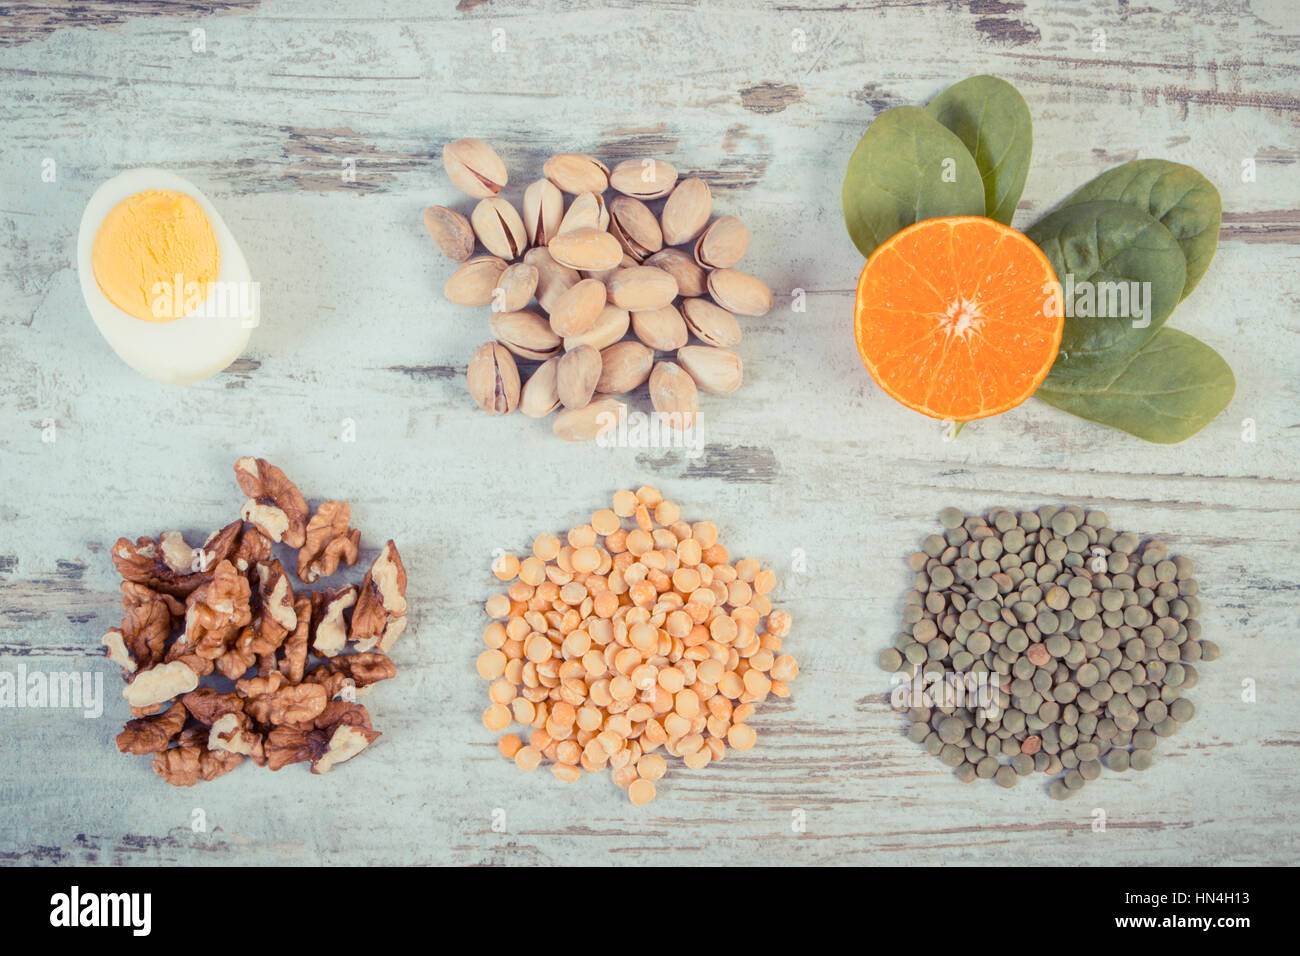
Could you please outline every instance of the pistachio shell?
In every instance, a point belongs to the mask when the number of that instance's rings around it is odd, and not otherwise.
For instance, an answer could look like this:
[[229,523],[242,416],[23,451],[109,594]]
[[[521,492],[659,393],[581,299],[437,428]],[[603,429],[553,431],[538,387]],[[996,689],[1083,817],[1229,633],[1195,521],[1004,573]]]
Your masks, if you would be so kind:
[[653,310],[632,312],[631,317],[632,328],[638,339],[656,351],[672,351],[686,345],[689,337],[687,325],[679,311],[670,304]]
[[546,161],[543,168],[544,175],[562,191],[575,195],[586,193],[603,193],[609,186],[609,170],[607,166],[594,157],[586,154],[556,154]]
[[539,274],[536,266],[522,262],[509,265],[501,274],[494,299],[493,307],[496,311],[511,312],[521,310],[532,300],[538,284]]
[[490,253],[508,261],[518,258],[527,248],[527,236],[521,216],[508,201],[499,197],[480,200],[469,219],[479,240]]
[[694,251],[695,260],[703,267],[711,269],[730,269],[740,262],[747,250],[750,238],[749,230],[738,217],[728,215],[721,217],[708,226],[697,241]]
[[481,256],[470,260],[455,271],[448,279],[444,287],[444,294],[447,299],[457,304],[467,306],[485,306],[491,304],[501,275],[507,267],[506,261],[494,256]]
[[663,238],[661,228],[652,211],[640,200],[623,196],[614,199],[610,206],[610,231],[618,240],[627,254],[639,262],[663,248]]
[[529,417],[546,418],[560,406],[557,388],[558,357],[552,357],[539,366],[523,385],[519,405],[520,412]]
[[708,274],[708,291],[715,302],[732,313],[749,316],[765,315],[773,305],[772,292],[762,281],[751,275],[732,269],[717,269]]
[[424,225],[441,252],[449,260],[460,263],[467,261],[473,254],[475,246],[475,236],[469,221],[464,215],[454,210],[440,206],[430,206],[424,210],[423,217]]
[[743,378],[743,365],[738,355],[726,349],[708,346],[688,346],[677,350],[678,363],[694,380],[701,390],[713,394],[729,394],[739,388]]
[[607,232],[591,228],[582,228],[555,236],[548,245],[551,256],[559,263],[574,269],[593,271],[614,268],[622,261],[623,251],[617,240]]
[[563,193],[547,179],[540,179],[531,184],[525,191],[523,198],[523,220],[529,243],[533,246],[545,246],[558,231],[564,212]]
[[466,137],[448,144],[443,148],[443,163],[451,182],[461,191],[474,198],[482,199],[496,196],[508,181],[505,165],[493,149],[481,140]]
[[623,161],[616,166],[610,175],[610,185],[619,192],[627,196],[646,201],[662,198],[671,192],[677,180],[677,171],[671,163],[650,158]]
[[503,313],[494,313],[489,321],[489,328],[494,338],[517,356],[526,359],[540,361],[550,358],[559,352],[562,344],[559,336],[555,334],[546,318],[530,311],[515,311]]
[[661,215],[663,240],[666,245],[675,246],[694,241],[708,222],[712,207],[711,193],[707,184],[700,178],[691,178],[678,183],[664,205]]
[[706,345],[728,348],[739,343],[742,337],[740,326],[734,315],[707,299],[697,297],[683,299],[681,303],[681,312],[689,329]]
[[617,305],[630,311],[641,311],[657,309],[669,304],[676,298],[678,292],[676,280],[666,271],[648,266],[637,266],[616,271],[608,280],[609,298]]
[[695,381],[678,364],[662,361],[655,364],[649,378],[649,388],[652,405],[666,423],[680,430],[693,427],[699,406],[698,391]]
[[591,330],[606,304],[606,289],[602,283],[594,279],[584,279],[579,281],[557,299],[550,315],[550,326],[558,336],[575,336]]
[[609,213],[602,195],[588,192],[578,195],[573,201],[564,215],[556,234],[561,234],[584,228],[605,230],[609,223]]
[[661,269],[673,275],[678,285],[679,294],[683,296],[701,296],[707,293],[707,272],[687,253],[682,250],[667,248],[645,259],[645,265]]
[[559,296],[579,281],[581,277],[577,271],[555,261],[551,255],[548,247],[535,247],[524,254],[523,261],[537,268],[539,276],[535,295],[543,310],[549,314]]
[[505,347],[495,342],[488,342],[481,346],[472,356],[467,369],[467,384],[471,396],[478,405],[490,414],[508,414],[516,408],[520,397],[520,379],[516,363]]
[[569,409],[585,407],[590,401],[597,388],[597,384],[601,376],[602,360],[600,352],[588,345],[582,345],[560,357],[557,376],[557,393],[562,404]]
[[566,351],[585,344],[601,350],[621,340],[627,332],[630,325],[630,316],[628,312],[608,303],[602,310],[594,325],[585,332],[578,335],[565,337],[563,343]]
[[654,352],[638,341],[626,341],[613,344],[601,351],[602,369],[596,388],[599,394],[617,394],[635,390],[649,378],[654,361]]
[[569,441],[590,441],[611,428],[617,428],[619,419],[625,414],[626,405],[614,398],[599,395],[582,409],[563,409],[553,420],[553,431],[559,437]]

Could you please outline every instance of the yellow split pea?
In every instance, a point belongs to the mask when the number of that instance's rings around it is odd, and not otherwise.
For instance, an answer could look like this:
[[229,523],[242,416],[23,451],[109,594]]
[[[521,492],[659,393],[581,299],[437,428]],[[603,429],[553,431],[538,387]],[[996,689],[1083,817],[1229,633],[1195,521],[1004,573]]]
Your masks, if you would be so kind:
[[799,666],[781,650],[792,625],[789,613],[772,609],[768,596],[775,586],[775,574],[751,558],[732,562],[713,522],[684,522],[679,506],[649,486],[615,493],[611,505],[561,536],[542,535],[534,539],[531,556],[498,556],[491,570],[509,589],[484,603],[490,619],[476,670],[491,683],[483,724],[497,733],[513,722],[531,729],[526,739],[510,732],[499,739],[498,750],[524,770],[534,770],[545,758],[558,780],[571,781],[606,768],[636,806],[654,800],[656,782],[668,769],[660,750],[696,770],[724,757],[727,749],[748,750],[757,737],[748,723],[756,704],[770,696],[786,697]]

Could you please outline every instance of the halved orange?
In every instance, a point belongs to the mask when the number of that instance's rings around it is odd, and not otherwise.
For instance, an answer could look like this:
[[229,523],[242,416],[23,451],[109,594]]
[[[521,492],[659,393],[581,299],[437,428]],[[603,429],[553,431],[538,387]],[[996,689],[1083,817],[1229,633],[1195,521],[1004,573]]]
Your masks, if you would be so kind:
[[1064,323],[1063,297],[1051,264],[1041,250],[1024,234],[989,218],[966,216],[924,220],[902,230],[872,252],[861,274],[857,289],[855,331],[859,353],[870,374],[885,392],[906,406],[936,419],[961,422],[1000,414],[1024,402],[1042,384],[1058,354]]

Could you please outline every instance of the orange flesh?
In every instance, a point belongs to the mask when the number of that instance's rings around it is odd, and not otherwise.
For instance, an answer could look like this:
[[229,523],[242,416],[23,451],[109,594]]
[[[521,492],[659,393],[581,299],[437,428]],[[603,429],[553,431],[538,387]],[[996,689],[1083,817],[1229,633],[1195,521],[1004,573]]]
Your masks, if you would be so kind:
[[1044,254],[1023,234],[984,217],[953,217],[920,222],[901,231],[872,253],[858,283],[855,329],[859,353],[876,382],[897,401],[928,416],[947,421],[965,421],[1001,413],[1024,402],[1041,384],[1056,359],[1063,329],[1063,302],[1054,272]]

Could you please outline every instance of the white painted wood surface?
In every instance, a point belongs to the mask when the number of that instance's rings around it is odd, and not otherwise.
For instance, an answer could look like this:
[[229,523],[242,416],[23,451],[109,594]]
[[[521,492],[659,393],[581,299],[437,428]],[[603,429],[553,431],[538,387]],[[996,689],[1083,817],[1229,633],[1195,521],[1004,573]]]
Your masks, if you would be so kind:
[[[1124,863],[1295,863],[1300,721],[1295,703],[1300,487],[1297,364],[1300,359],[1300,16],[1289,0],[1218,3],[696,3],[247,2],[208,5],[83,3],[64,13],[1,3],[0,318],[0,669],[90,669],[105,676],[106,714],[96,721],[58,710],[0,710],[0,861],[15,863]],[[846,157],[878,109],[923,101],[957,78],[988,70],[1014,81],[1034,112],[1035,160],[1016,224],[1024,227],[1096,172],[1138,155],[1192,162],[1220,186],[1226,216],[1217,261],[1172,322],[1215,346],[1238,372],[1238,394],[1226,413],[1190,442],[1153,447],[1032,402],[943,442],[940,426],[909,413],[875,389],[853,350],[852,291],[861,263],[840,222],[839,188]],[[443,142],[467,134],[494,142],[522,186],[552,151],[591,151],[611,161],[654,153],[712,181],[719,211],[741,215],[755,234],[747,264],[778,291],[777,309],[745,324],[746,385],[729,400],[711,399],[706,453],[566,446],[532,419],[489,420],[470,406],[461,378],[470,351],[487,337],[483,316],[440,299],[450,267],[435,254],[419,221],[424,205],[457,202],[437,160]],[[1041,775],[1007,793],[985,782],[966,787],[904,737],[873,659],[895,631],[911,576],[903,562],[949,502],[971,509],[1073,501],[1106,508],[1117,527],[1161,536],[1200,566],[1206,633],[1224,649],[1192,695],[1200,712],[1144,775],[1107,773],[1070,804],[1048,800]],[[492,548],[524,548],[538,532],[567,528],[618,488],[649,482],[720,526],[731,551],[773,562],[796,626],[786,645],[803,666],[791,699],[761,708],[758,747],[697,772],[672,769],[653,804],[635,809],[604,775],[570,786],[506,763],[479,722],[487,688],[474,672]],[[229,468],[245,452],[282,464],[310,499],[346,497],[371,549],[392,535],[408,563],[412,626],[394,652],[400,674],[367,700],[383,738],[361,758],[322,778],[297,765],[275,774],[249,767],[193,790],[174,790],[112,744],[126,713],[115,668],[98,656],[99,635],[119,617],[111,542],[175,527],[200,535],[230,520],[240,500]],[[156,386],[127,369],[95,333],[79,294],[72,249],[82,205],[101,180],[134,165],[163,165],[193,179],[218,204],[261,282],[264,324],[234,369],[187,391]],[[807,290],[807,312],[790,312],[792,289]],[[356,442],[339,441],[345,418],[356,422]],[[204,30],[206,52],[192,52],[192,29]],[[56,161],[57,182],[42,182],[44,160]]]

